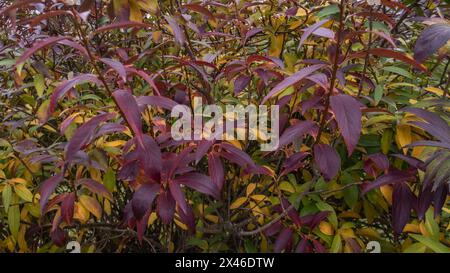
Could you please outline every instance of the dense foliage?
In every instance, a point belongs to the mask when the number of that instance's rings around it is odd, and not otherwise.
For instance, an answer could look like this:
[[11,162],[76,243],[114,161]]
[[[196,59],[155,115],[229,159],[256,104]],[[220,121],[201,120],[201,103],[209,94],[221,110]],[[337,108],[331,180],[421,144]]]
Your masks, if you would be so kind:
[[[450,129],[449,125],[450,39],[449,5],[442,1],[420,0],[392,1],[321,0],[311,1],[271,0],[255,1],[109,0],[18,0],[0,2],[0,193],[0,252],[62,252],[68,241],[78,241],[85,252],[365,252],[368,241],[379,241],[383,252],[450,252],[450,229]],[[171,135],[171,109],[178,104],[192,106],[193,97],[203,98],[204,104],[231,105],[280,105],[280,147],[277,151],[261,152],[258,141],[193,140],[176,142]]]

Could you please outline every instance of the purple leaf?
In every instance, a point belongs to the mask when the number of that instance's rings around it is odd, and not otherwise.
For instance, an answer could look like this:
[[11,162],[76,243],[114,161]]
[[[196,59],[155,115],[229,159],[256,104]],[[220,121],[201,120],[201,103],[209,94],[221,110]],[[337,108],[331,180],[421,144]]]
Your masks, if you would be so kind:
[[327,250],[326,249],[318,240],[314,239],[313,238],[312,242],[316,253],[327,253]]
[[102,85],[102,82],[95,75],[91,74],[82,74],[71,78],[73,79],[66,80],[62,82],[56,87],[51,96],[48,111],[48,116],[50,116],[54,111],[56,107],[57,101],[61,98],[71,89],[76,85],[88,82],[92,82],[98,85]]
[[426,146],[443,148],[448,149],[450,149],[450,143],[434,141],[424,140],[419,140],[405,146],[406,147],[407,147]]
[[258,27],[257,28],[253,28],[246,32],[245,37],[243,44],[245,44],[247,41],[249,39],[255,35],[263,31],[263,29]]
[[335,149],[328,145],[324,144],[315,144],[314,147],[314,161],[320,171],[323,175],[326,180],[328,181],[332,179],[336,176],[340,169],[341,164],[341,160],[338,154]]
[[104,185],[99,182],[92,179],[86,178],[82,178],[84,179],[80,179],[75,182],[76,185],[82,185],[89,189],[90,191],[99,195],[110,200],[112,200],[112,195],[107,189]]
[[67,224],[71,224],[73,218],[74,210],[75,194],[76,193],[72,192],[68,194],[67,194],[61,204],[61,217]]
[[425,171],[426,167],[424,162],[423,161],[413,157],[401,154],[393,154],[393,156],[394,156],[401,159],[409,164],[409,165],[414,167],[423,171]]
[[412,208],[415,201],[415,197],[406,183],[402,182],[403,183],[398,183],[394,184],[392,199],[392,223],[395,234],[400,234],[403,230],[404,227],[408,222],[410,218],[410,213]]
[[388,173],[379,177],[374,181],[369,183],[365,183],[361,186],[362,190],[362,194],[364,194],[371,190],[375,189],[387,184],[395,184],[400,182],[404,182],[411,179],[415,177],[415,175],[410,172],[406,171],[393,170]]
[[197,145],[197,149],[195,153],[195,160],[197,164],[201,159],[207,152],[214,143],[214,141],[210,140],[200,140]]
[[245,168],[249,167],[253,167],[256,165],[255,164],[249,155],[243,151],[230,144],[226,143],[222,143],[221,146],[224,149],[220,152],[222,156],[235,163]]
[[43,214],[44,210],[45,207],[50,196],[53,192],[59,183],[62,181],[63,177],[63,172],[61,172],[49,178],[45,181],[42,184],[39,189],[40,197],[40,202],[41,214]]
[[216,185],[216,184],[211,181],[210,177],[207,176],[202,174],[193,172],[194,173],[188,173],[178,177],[174,179],[174,182],[185,185],[191,188],[200,192],[211,196],[217,199],[220,199],[220,196],[219,191]]
[[446,24],[433,24],[424,30],[416,41],[414,49],[414,58],[419,61],[423,61],[424,60],[440,48],[445,45],[450,38],[450,25]]
[[274,244],[274,250],[272,250],[276,253],[279,253],[286,249],[291,241],[293,233],[293,232],[290,228],[286,228],[282,230],[276,239],[275,243]]
[[315,122],[307,120],[308,121],[301,121],[291,126],[285,130],[280,138],[279,143],[279,148],[280,148],[290,143],[306,134],[309,134],[314,136],[317,134],[318,128]]
[[449,191],[449,184],[444,184],[440,186],[435,190],[435,191],[433,199],[434,209],[434,216],[436,217],[441,214],[442,210],[443,207],[447,199],[447,198]]
[[117,74],[121,77],[124,82],[126,82],[127,73],[126,72],[124,65],[120,62],[112,59],[106,58],[101,58],[100,61],[104,63],[110,67],[117,72]]
[[328,20],[330,19],[327,19],[320,21],[314,24],[309,27],[304,29],[304,32],[302,36],[298,46],[297,48],[299,49],[303,44],[308,37],[315,31],[323,25],[330,21]]
[[250,82],[251,80],[251,76],[245,75],[239,75],[234,82],[234,95],[236,96],[240,94],[247,86]]
[[175,38],[175,41],[181,46],[185,45],[186,39],[185,35],[182,29],[179,25],[175,19],[167,15],[164,16],[164,17],[172,30]]
[[144,105],[150,105],[156,107],[161,107],[168,110],[172,110],[172,108],[178,105],[178,103],[166,97],[160,96],[141,96],[136,98],[137,103],[140,107]]
[[345,142],[347,146],[348,154],[351,155],[358,142],[360,136],[361,130],[361,115],[360,104],[353,97],[346,95],[336,95],[330,97],[330,104],[332,109],[334,113],[340,130]]
[[137,220],[142,219],[146,213],[150,210],[153,202],[156,196],[160,189],[160,185],[155,183],[151,183],[149,184],[142,184],[133,195],[131,202],[132,209],[133,213]]
[[147,176],[149,178],[155,182],[160,182],[160,176],[162,168],[162,157],[160,149],[156,142],[148,135],[143,135],[142,140],[141,146],[136,143],[137,147],[136,151],[137,151],[139,159],[139,166],[144,172]]
[[291,172],[296,170],[304,165],[305,164],[301,161],[304,159],[309,155],[309,153],[303,152],[300,152],[296,153],[286,159],[283,164],[283,170],[280,176],[283,176]]
[[297,83],[314,72],[325,66],[325,64],[317,64],[302,69],[285,79],[274,87],[264,98],[261,103],[262,104],[263,104],[269,99],[279,92]]
[[160,193],[157,199],[157,212],[163,223],[167,225],[171,223],[175,212],[175,208],[176,204],[174,199],[169,191],[165,191],[161,193]]
[[208,169],[211,179],[217,187],[219,191],[220,192],[223,187],[225,176],[225,175],[222,162],[218,154],[217,154],[213,152],[213,153],[208,154]]
[[298,244],[295,251],[297,253],[310,253],[312,251],[312,247],[308,240],[304,238],[302,238]]
[[169,183],[169,189],[172,196],[180,208],[184,213],[187,213],[188,211],[188,207],[187,203],[185,199],[184,193],[182,191],[179,183],[172,181],[170,182]]
[[106,25],[96,29],[92,34],[93,35],[97,34],[101,32],[108,31],[114,29],[121,28],[119,29],[132,28],[144,28],[153,26],[145,23],[141,23],[132,21],[119,21],[121,22],[117,22],[110,24]]
[[16,66],[17,66],[23,63],[31,56],[37,51],[41,49],[52,45],[58,42],[66,39],[70,39],[70,37],[61,36],[59,37],[49,37],[41,41],[37,42],[34,43],[33,46],[25,51],[16,62]]
[[51,231],[50,234],[52,241],[56,246],[61,247],[65,246],[66,238],[66,234],[63,229],[62,229],[58,227],[57,228]]
[[99,124],[108,120],[116,115],[113,113],[105,113],[94,117],[84,124],[77,129],[65,148],[65,160],[68,162],[72,160],[78,151],[84,147],[85,145],[89,144],[93,137],[96,129]]
[[143,145],[143,134],[142,130],[141,117],[138,106],[134,97],[129,91],[123,90],[117,90],[112,94],[119,107],[121,111],[125,116],[127,122],[138,139],[141,145]]
[[419,193],[417,200],[416,210],[417,216],[419,220],[423,220],[426,212],[430,206],[433,198],[433,195],[431,190],[432,186],[427,186],[422,189]]

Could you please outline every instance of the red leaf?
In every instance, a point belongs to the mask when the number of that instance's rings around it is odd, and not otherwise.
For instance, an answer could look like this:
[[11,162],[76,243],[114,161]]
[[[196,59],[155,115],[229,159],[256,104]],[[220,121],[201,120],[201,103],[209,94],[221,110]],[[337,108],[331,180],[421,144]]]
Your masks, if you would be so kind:
[[335,149],[328,145],[324,144],[318,144],[314,146],[314,161],[323,175],[326,180],[328,181],[332,179],[336,176],[340,169],[341,164],[341,160],[338,154]]
[[42,184],[39,189],[40,197],[40,202],[41,214],[43,214],[45,206],[46,206],[48,199],[55,189],[58,184],[62,181],[63,177],[63,172],[61,172],[49,178],[45,181]]
[[185,185],[191,188],[200,192],[211,196],[217,199],[220,199],[220,196],[219,191],[216,185],[216,184],[211,181],[210,177],[207,176],[199,173],[193,173],[188,173],[178,177],[174,179],[174,182]]
[[209,19],[215,20],[214,14],[205,7],[195,3],[191,3],[193,4],[186,4],[181,7],[183,7],[200,13],[207,17]]
[[261,103],[262,104],[263,104],[269,99],[277,93],[287,88],[292,85],[296,84],[297,83],[304,78],[308,76],[317,70],[318,70],[326,65],[324,64],[317,64],[302,69],[285,79],[274,87],[264,98]]
[[132,210],[135,217],[139,220],[143,218],[146,213],[150,210],[153,202],[156,196],[160,189],[160,185],[155,183],[149,184],[142,184],[133,195],[131,202]]
[[361,115],[360,104],[353,97],[346,95],[336,95],[330,97],[330,104],[335,116],[341,133],[347,146],[348,153],[351,155],[358,142],[360,136],[361,128]]

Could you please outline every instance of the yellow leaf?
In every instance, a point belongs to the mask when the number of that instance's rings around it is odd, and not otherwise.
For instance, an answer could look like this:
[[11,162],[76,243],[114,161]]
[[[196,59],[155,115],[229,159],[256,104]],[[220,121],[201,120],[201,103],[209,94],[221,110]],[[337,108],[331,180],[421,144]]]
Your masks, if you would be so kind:
[[408,224],[410,223],[406,224],[403,230],[403,232],[417,233],[421,233],[420,230],[420,229],[419,225],[415,224]]
[[380,190],[386,200],[389,204],[390,205],[392,205],[392,197],[393,191],[392,186],[388,185],[385,185],[380,187]]
[[162,32],[160,31],[155,31],[153,32],[152,33],[152,39],[154,43],[160,43],[161,41],[162,36]]
[[95,216],[99,219],[100,218],[101,218],[102,213],[102,209],[100,205],[97,200],[92,197],[85,195],[83,195],[79,197],[79,200],[85,209],[86,209]]
[[147,226],[148,224],[148,226],[152,225],[157,218],[158,218],[156,212],[152,212],[149,217],[148,222]]
[[246,196],[248,196],[255,190],[256,186],[256,184],[254,183],[250,183],[247,187],[246,192]]
[[237,198],[230,206],[231,211],[232,209],[236,209],[240,207],[247,201],[247,197],[241,197]]
[[442,89],[435,87],[426,87],[425,90],[429,92],[433,93],[439,96],[443,96],[444,92]]
[[129,0],[130,12],[130,18],[129,16],[130,21],[138,22],[142,22],[142,14],[139,7],[135,1],[133,0]]
[[[397,125],[396,130],[396,141],[399,148],[401,148],[411,143],[412,141],[411,131],[411,127],[407,125]],[[408,149],[404,147],[403,152],[405,154],[406,154]]]
[[252,195],[249,197],[258,202],[262,202],[263,201],[268,200],[267,196],[263,195]]
[[322,221],[319,225],[319,230],[323,233],[327,235],[331,235],[330,236],[334,234],[334,232],[333,228],[331,224],[325,221]]
[[283,36],[285,35],[271,35],[270,41],[269,54],[270,56],[275,57],[280,57],[280,55],[282,51],[284,37]]
[[14,189],[17,195],[22,199],[27,202],[32,202],[33,195],[27,187],[26,189],[26,186],[22,184],[16,184],[14,187]]
[[82,223],[86,223],[89,219],[90,214],[89,211],[84,208],[81,204],[77,202],[74,206],[74,214],[73,218],[78,220]]
[[153,13],[153,14],[157,12],[159,8],[157,0],[137,0],[137,5],[143,10]]

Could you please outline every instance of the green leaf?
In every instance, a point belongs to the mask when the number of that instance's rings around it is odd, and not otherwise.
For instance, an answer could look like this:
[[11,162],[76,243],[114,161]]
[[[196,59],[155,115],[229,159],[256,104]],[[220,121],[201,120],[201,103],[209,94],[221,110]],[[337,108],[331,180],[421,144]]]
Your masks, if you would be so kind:
[[327,17],[331,15],[339,13],[339,9],[338,5],[333,4],[335,5],[330,5],[322,9],[317,15],[317,17],[321,19],[322,18]]
[[[357,186],[356,185],[347,188],[343,191],[345,204],[346,203],[350,208],[353,208],[356,204],[358,200],[358,195],[359,195]],[[343,172],[340,178],[340,182],[344,185],[346,185],[354,182],[354,180],[352,176],[347,172]]]
[[399,67],[393,66],[387,66],[389,67],[384,67],[383,70],[397,74],[402,76],[406,78],[413,79],[413,75],[411,73],[404,69]]
[[436,241],[430,238],[425,237],[421,235],[415,234],[410,234],[410,236],[421,243],[426,246],[430,249],[437,253],[450,253],[450,248],[449,248],[438,241]]
[[[8,213],[8,225],[11,233],[13,237],[17,239],[20,225],[20,210],[19,205],[15,205],[17,204],[10,206]],[[15,198],[13,198],[14,203],[17,203],[18,201],[16,196]]]
[[421,243],[415,243],[404,249],[403,253],[425,253],[427,247]]
[[6,184],[2,192],[2,196],[3,204],[6,214],[7,213],[10,205],[11,204],[12,190],[10,185],[8,184]]
[[116,186],[116,179],[115,172],[110,168],[109,167],[103,177],[103,183],[109,192],[113,192]]
[[44,94],[45,88],[45,80],[43,75],[41,74],[37,74],[33,76],[34,84],[34,86],[39,97],[40,97]]
[[341,238],[339,234],[336,234],[333,239],[332,244],[330,250],[331,253],[339,253],[341,250],[342,243]]
[[383,96],[384,90],[384,84],[378,84],[375,88],[374,92],[374,96],[375,104],[378,105],[378,104],[381,100]]
[[439,227],[434,217],[434,212],[432,208],[429,208],[426,213],[425,219],[425,227],[427,231],[430,235],[433,240],[438,241],[439,241]]

